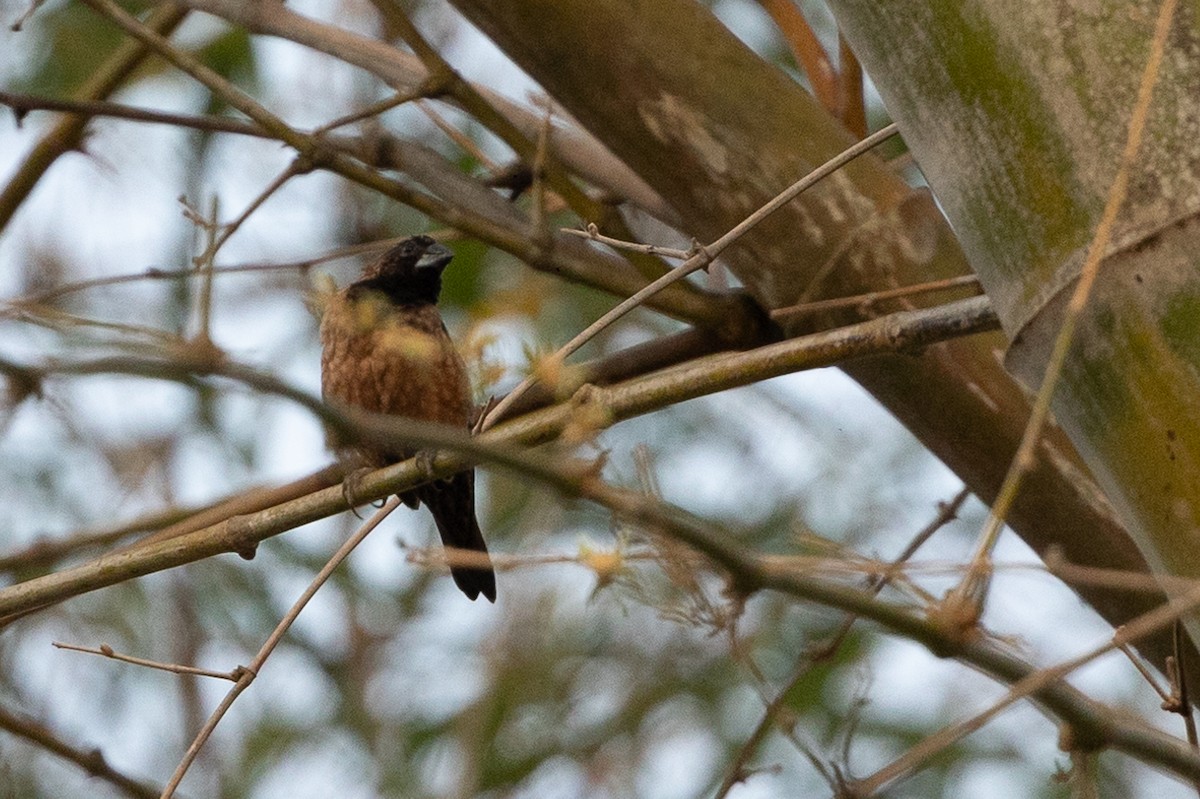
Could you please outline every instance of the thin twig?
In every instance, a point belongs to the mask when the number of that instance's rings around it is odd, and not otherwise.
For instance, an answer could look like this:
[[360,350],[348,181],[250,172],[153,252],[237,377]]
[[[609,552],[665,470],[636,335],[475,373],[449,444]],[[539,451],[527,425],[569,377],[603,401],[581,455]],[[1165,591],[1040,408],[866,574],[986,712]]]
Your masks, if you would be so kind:
[[398,92],[392,96],[371,104],[359,110],[330,121],[313,130],[314,135],[321,135],[326,134],[335,129],[377,116],[414,100],[420,105],[420,92]]
[[[1174,659],[1176,675],[1175,684],[1173,693],[1178,697],[1179,708],[1178,712],[1184,717],[1187,738],[1191,746],[1196,749],[1200,749],[1200,738],[1197,733],[1197,729],[1186,676],[1188,672],[1184,659],[1188,650],[1184,626],[1182,620],[1177,619],[1173,627]],[[1200,791],[1200,782],[1196,786]]]
[[[898,126],[893,123],[850,147],[794,183],[718,239],[707,246],[701,245],[691,257],[620,303],[586,328],[557,350],[551,357],[560,362],[628,312],[641,305],[650,297],[664,288],[709,265],[728,247],[776,211],[785,206],[801,193],[898,132]],[[500,419],[506,410],[537,382],[537,377],[528,377],[499,402],[488,418]],[[487,430],[491,425],[486,420],[482,429]]]
[[239,675],[239,671],[227,672],[220,672],[213,670],[179,664],[155,661],[119,653],[106,644],[96,648],[81,646],[56,641],[51,643],[55,648],[102,656],[111,659],[153,669],[179,674],[210,677],[232,681],[236,681]]
[[978,276],[971,274],[906,286],[870,292],[858,295],[808,302],[770,310],[770,317],[775,320],[781,320],[846,308],[869,308],[880,301],[943,291],[966,286],[979,286]]
[[[923,346],[948,337],[994,329],[998,323],[986,297],[976,297],[933,309],[902,312],[875,320],[778,343],[746,352],[714,355],[611,387],[589,389],[576,401],[526,415],[478,437],[406,419],[347,414],[275,378],[226,360],[107,358],[75,363],[59,362],[33,367],[0,358],[0,371],[34,383],[49,375],[123,374],[176,381],[195,387],[199,376],[219,376],[235,380],[256,391],[285,398],[309,410],[325,424],[352,440],[367,437],[380,444],[403,441],[403,446],[444,450],[436,461],[439,477],[463,470],[473,457],[522,469],[532,466],[511,444],[531,445],[549,440],[577,421],[579,402],[593,402],[608,424],[682,401],[803,369],[831,365],[844,359]],[[299,525],[343,511],[346,503],[339,488],[331,487],[260,512],[241,515],[183,535],[170,542],[163,541],[0,589],[0,618],[108,585],[224,552],[239,551]],[[366,502],[419,484],[418,470],[410,463],[373,472],[364,477],[359,495]]]
[[562,565],[573,564],[592,569],[591,560],[652,561],[658,556],[652,550],[622,551],[618,554],[610,552],[582,549],[573,554],[556,554],[552,553],[528,554],[484,553],[478,551],[438,545],[430,547],[404,547],[407,562],[423,568],[467,567],[472,568],[491,566],[498,572],[552,565]]
[[240,119],[208,115],[188,115],[141,108],[111,101],[64,99],[0,91],[0,104],[12,108],[19,116],[34,110],[54,111],[92,117],[103,117],[180,127],[211,132],[228,133],[269,139],[269,134],[259,127]]
[[175,334],[147,326],[96,319],[74,314],[53,307],[24,304],[0,312],[2,317],[59,331],[82,328],[88,328],[120,334],[115,343],[126,348],[131,347],[131,339],[136,338],[146,339],[147,344],[161,345],[178,343],[179,337]]
[[32,17],[44,4],[47,0],[30,0],[26,9],[10,26],[10,32],[20,32],[24,26]]
[[[1172,698],[1171,709],[1183,717],[1187,739],[1192,749],[1200,752],[1200,738],[1197,733],[1197,727],[1187,682],[1187,665],[1184,659],[1189,648],[1189,644],[1182,619],[1176,619],[1172,629],[1174,651],[1174,655],[1168,659],[1168,671],[1172,686]],[[1200,780],[1193,780],[1193,786],[1200,796]]]
[[[743,779],[747,762],[765,738],[792,692],[811,672],[814,666],[829,659],[840,648],[858,618],[857,614],[848,614],[832,637],[823,646],[806,649],[791,677],[768,705],[758,725],[739,749],[738,754],[726,769],[723,781],[714,795],[714,799],[723,799],[735,785]],[[957,517],[958,510],[970,495],[970,489],[965,487],[948,503],[939,503],[937,516],[913,537],[905,548],[886,568],[874,575],[868,582],[868,589],[878,595],[894,577],[898,570],[933,534]],[[814,765],[826,781],[831,781],[829,771],[818,761]],[[812,762],[812,755],[803,748],[802,753]]]
[[235,684],[226,695],[193,741],[161,794],[160,799],[171,799],[184,776],[219,722],[240,694],[245,691],[254,680],[267,660],[306,605],[334,571],[345,559],[400,503],[400,498],[393,496],[337,550],[281,620],[248,666],[239,667]]
[[475,142],[459,130],[441,115],[429,102],[422,99],[416,101],[417,107],[454,143],[478,162],[490,173],[494,175],[499,171],[497,164],[489,158]]
[[[152,280],[192,279],[199,275],[194,268],[176,269],[165,269],[153,267],[141,272],[110,276],[72,282],[23,297],[7,301],[8,305],[19,307],[45,304],[70,294],[95,288]],[[212,271],[222,274],[292,271],[305,272],[316,266],[329,262],[382,251],[400,241],[401,237],[376,241],[334,249],[323,255],[298,261],[275,263],[252,263],[214,267]]]
[[[216,214],[218,206],[215,200],[212,209],[211,221],[212,227],[205,251],[194,260],[205,280],[203,291],[209,295],[209,301],[201,305],[206,312],[210,311],[211,301],[211,285],[214,273],[213,262],[218,252],[255,211],[291,179],[310,170],[313,166],[302,156],[295,159],[256,196],[236,219],[225,225],[219,225]],[[215,233],[219,228],[220,234]]]
[[[201,228],[205,241],[205,251],[193,261],[201,280],[198,301],[198,320],[199,328],[194,341],[203,346],[214,347],[210,332],[211,328],[212,300],[214,279],[213,268],[213,260],[219,248],[227,237],[219,232],[219,199],[215,194],[210,201],[209,216],[202,224]],[[257,203],[252,203],[251,208],[257,207]],[[248,217],[248,211],[242,218]]]
[[[1158,696],[1164,706],[1173,702],[1171,691],[1162,687],[1154,673],[1145,665],[1143,661],[1132,648],[1130,644],[1122,642],[1117,647],[1126,657],[1147,683]],[[1121,636],[1121,626],[1115,629],[1116,636]],[[1168,659],[1168,671],[1171,664]]]
[[103,780],[133,799],[154,799],[160,795],[158,789],[125,775],[108,764],[102,752],[96,748],[84,749],[68,744],[40,723],[21,717],[0,707],[0,728],[33,744],[58,757],[75,764],[89,775]]
[[665,247],[658,245],[626,241],[606,236],[600,233],[598,227],[595,223],[588,223],[584,229],[566,228],[559,228],[562,233],[605,244],[615,249],[623,249],[673,259],[684,260],[696,254],[694,250],[683,250]]
[[1100,219],[1087,251],[1076,288],[1071,297],[1020,442],[984,525],[968,574],[947,596],[948,618],[959,618],[966,627],[971,615],[978,619],[989,586],[988,561],[1025,476],[1034,465],[1037,447],[1050,411],[1051,402],[1083,312],[1086,307],[1126,195],[1131,171],[1140,148],[1161,63],[1178,0],[1165,0],[1160,7],[1149,55],[1142,74],[1121,158]]
[[[1084,653],[1054,666],[1034,671],[1012,684],[1005,696],[983,711],[955,725],[950,726],[916,744],[895,761],[866,778],[854,782],[855,795],[871,796],[901,777],[910,775],[931,758],[982,727],[1017,701],[1033,695],[1044,688],[1058,682],[1076,670],[1125,643],[1147,636],[1169,625],[1200,606],[1200,586],[1127,623],[1116,635]],[[1106,743],[1102,741],[1080,741],[1088,747]]]

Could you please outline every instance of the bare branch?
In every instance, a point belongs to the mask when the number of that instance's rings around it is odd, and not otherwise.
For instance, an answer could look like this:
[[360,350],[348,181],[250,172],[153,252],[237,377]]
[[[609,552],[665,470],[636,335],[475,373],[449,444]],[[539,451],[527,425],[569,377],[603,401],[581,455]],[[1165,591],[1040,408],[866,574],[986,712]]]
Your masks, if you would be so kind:
[[[722,236],[707,246],[699,246],[696,252],[685,261],[617,305],[574,337],[555,352],[553,358],[560,362],[628,312],[641,305],[661,290],[710,264],[728,247],[757,225],[815,184],[898,132],[897,126],[892,124],[847,149],[794,183]],[[492,410],[492,415],[497,418],[537,381],[534,376],[526,379]],[[483,430],[489,426],[485,419]]]
[[154,799],[159,796],[159,791],[112,768],[98,749],[85,750],[66,743],[43,725],[0,708],[0,729],[27,740],[39,747],[65,760],[72,762],[89,774],[110,784],[127,796],[137,799]]
[[[737,755],[727,768],[725,776],[714,797],[718,799],[725,797],[740,780],[746,769],[746,765],[780,715],[786,701],[801,681],[810,675],[814,666],[829,659],[839,649],[859,617],[852,614],[846,617],[831,638],[824,645],[809,647],[803,652],[791,678],[767,705],[765,713],[755,729],[740,748]],[[958,511],[971,493],[965,487],[948,503],[940,503],[936,517],[916,534],[902,552],[880,573],[872,577],[867,588],[878,595],[894,577],[898,571],[932,535],[955,518]],[[828,782],[827,769],[818,760],[813,764]],[[802,752],[811,762],[815,759],[806,749]]]
[[179,664],[160,662],[118,653],[105,643],[96,648],[75,645],[56,641],[51,644],[59,649],[97,655],[111,659],[156,670],[185,675],[203,676],[233,681],[238,679],[238,672],[222,672]]
[[[401,51],[389,45],[295,13],[282,4],[244,3],[237,0],[182,0],[182,5],[211,13],[259,34],[283,38],[325,53],[370,72],[399,92],[419,92],[430,76],[427,69],[416,56]],[[578,127],[557,125],[552,132],[552,144],[555,158],[572,170],[617,196],[623,197],[668,223],[678,222],[674,210],[635,173],[592,136]],[[474,90],[511,123],[530,141],[536,141],[541,124],[541,114],[482,87],[475,85]]]
[[[58,157],[78,147],[82,139],[89,117],[73,115],[61,119],[36,143],[0,194],[0,230],[5,229],[19,206]],[[124,42],[114,52],[94,73],[76,93],[76,100],[89,101],[100,100],[112,94],[137,68],[151,51],[139,42]],[[146,21],[146,28],[167,37],[182,21],[188,11],[183,7],[169,3],[155,9]]]
[[[368,502],[414,486],[425,480],[458,472],[476,458],[538,476],[546,469],[546,461],[523,453],[513,445],[530,446],[548,441],[575,423],[579,403],[590,403],[609,424],[690,399],[799,370],[831,365],[844,359],[929,345],[945,338],[994,328],[998,324],[986,298],[972,298],[940,308],[899,313],[861,324],[783,342],[743,353],[715,355],[609,388],[586,387],[570,402],[509,421],[475,439],[450,428],[391,417],[345,413],[266,374],[224,361],[109,358],[73,363],[59,362],[35,368],[0,360],[0,371],[38,380],[47,375],[124,374],[191,384],[205,376],[229,377],[259,392],[279,396],[305,407],[347,440],[364,438],[383,445],[439,449],[432,474],[410,461],[370,473],[360,483],[358,497]],[[330,487],[262,511],[228,519],[178,537],[99,558],[90,563],[0,589],[0,616],[8,617],[94,589],[225,552],[249,552],[262,540],[345,509],[340,488]],[[591,469],[584,468],[581,475],[565,469],[552,485],[574,496]]]
[[349,554],[401,503],[398,497],[392,497],[336,551],[281,620],[248,666],[236,669],[237,678],[235,683],[192,742],[173,775],[161,794],[161,799],[170,799],[198,754],[230,707],[240,694],[245,691],[257,676],[276,647],[307,604]]

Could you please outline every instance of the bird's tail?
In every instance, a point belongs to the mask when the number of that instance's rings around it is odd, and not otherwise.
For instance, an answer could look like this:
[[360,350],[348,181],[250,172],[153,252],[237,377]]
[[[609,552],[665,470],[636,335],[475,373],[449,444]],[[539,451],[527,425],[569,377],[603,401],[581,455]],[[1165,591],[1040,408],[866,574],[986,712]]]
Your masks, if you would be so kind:
[[[459,473],[447,479],[419,487],[414,492],[432,513],[442,541],[445,546],[482,553],[486,558],[487,548],[475,514],[474,501],[474,472],[472,470]],[[496,581],[491,562],[488,558],[485,565],[451,565],[451,574],[457,586],[473,601],[481,594],[494,603],[496,596]]]

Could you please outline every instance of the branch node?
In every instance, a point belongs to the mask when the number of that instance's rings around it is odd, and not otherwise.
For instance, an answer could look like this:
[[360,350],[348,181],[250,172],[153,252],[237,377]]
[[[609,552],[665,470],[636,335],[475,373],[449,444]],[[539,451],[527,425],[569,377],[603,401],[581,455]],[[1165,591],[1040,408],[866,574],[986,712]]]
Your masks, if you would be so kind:
[[334,152],[322,145],[315,142],[311,146],[298,153],[291,166],[290,171],[292,175],[303,175],[327,167],[334,162]]
[[15,364],[2,364],[3,371],[8,375],[8,384],[9,404],[14,407],[20,404],[29,398],[42,399],[44,395],[43,386],[43,375],[36,369]]
[[687,253],[689,261],[692,258],[701,258],[701,264],[696,269],[707,272],[716,258],[705,245],[697,239],[693,238]]
[[244,678],[248,683],[257,677],[257,671],[250,667],[242,665],[238,665],[231,671],[230,675],[234,682],[242,682]]
[[226,538],[228,551],[235,553],[244,559],[250,560],[255,557],[259,541],[253,536],[253,527],[248,517],[244,515],[231,516],[226,523]]
[[102,752],[99,748],[93,748],[85,753],[84,757],[80,762],[90,776],[96,777],[106,775],[111,769]]
[[[964,643],[979,639],[981,632],[979,623],[983,610],[983,600],[967,585],[961,584],[945,594],[941,601],[930,608],[927,613],[927,618],[947,635],[952,642]],[[930,649],[940,657],[954,656],[953,647],[944,647],[939,645],[937,649]]]
[[428,99],[436,99],[447,96],[454,96],[460,89],[459,84],[463,83],[462,78],[451,68],[441,62],[433,65],[426,63],[426,67],[429,71],[428,75],[422,80],[417,89],[418,96]]
[[607,400],[607,391],[590,384],[584,384],[572,396],[570,400],[571,412],[569,420],[560,433],[560,440],[570,444],[578,444],[593,440],[597,433],[611,426],[616,420]]

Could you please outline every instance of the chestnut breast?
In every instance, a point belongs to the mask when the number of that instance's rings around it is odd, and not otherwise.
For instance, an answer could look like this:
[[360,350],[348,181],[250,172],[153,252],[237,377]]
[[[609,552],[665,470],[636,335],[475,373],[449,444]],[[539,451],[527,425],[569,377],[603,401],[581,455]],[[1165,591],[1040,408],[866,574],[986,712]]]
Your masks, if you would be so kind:
[[469,424],[472,410],[467,373],[434,304],[396,306],[379,293],[343,291],[330,300],[323,314],[320,333],[322,345],[322,395],[327,399],[375,412],[464,427]]

